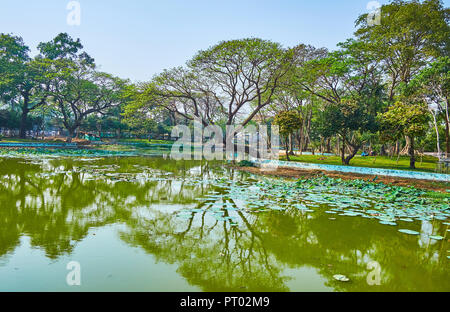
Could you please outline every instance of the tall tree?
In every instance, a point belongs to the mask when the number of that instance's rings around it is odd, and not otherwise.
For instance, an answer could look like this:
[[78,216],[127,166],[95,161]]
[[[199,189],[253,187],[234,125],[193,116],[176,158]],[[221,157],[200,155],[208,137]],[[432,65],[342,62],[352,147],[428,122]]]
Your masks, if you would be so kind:
[[65,63],[64,67],[60,69],[59,75],[53,79],[51,93],[54,103],[62,117],[62,122],[69,133],[68,142],[71,142],[75,132],[80,126],[85,118],[91,114],[104,114],[108,109],[121,104],[124,99],[124,92],[127,82],[123,80],[106,73],[98,72],[92,66],[82,62],[76,62],[70,61]]
[[[360,16],[357,21],[358,29],[355,33],[359,40],[363,41],[367,47],[380,62],[385,73],[388,84],[390,105],[406,96],[403,91],[408,90],[408,86],[414,78],[429,63],[439,56],[450,56],[450,39],[449,10],[445,8],[441,0],[410,1],[396,0],[391,3],[381,7],[381,20],[379,25],[370,25],[367,18],[367,14]],[[411,168],[415,164],[414,153],[410,153],[411,157]],[[409,101],[410,106],[419,103],[418,101]],[[406,143],[413,142],[412,138],[406,137]],[[412,111],[420,111],[420,107],[416,108],[412,107]]]
[[[299,44],[292,49],[294,56],[293,61],[294,65],[291,69],[283,78],[283,82],[282,87],[278,88],[275,96],[269,105],[265,110],[274,117],[278,113],[292,110],[297,112],[301,115],[302,124],[298,131],[298,142],[300,153],[307,148],[311,137],[310,133],[312,124],[313,110],[317,107],[319,102],[310,93],[306,91],[304,87],[296,82],[296,77],[303,76],[301,72],[304,66],[309,62],[327,55],[327,49],[317,49],[312,46],[303,44]],[[294,139],[295,133],[291,133],[291,154],[293,154]]]
[[398,101],[388,108],[390,109],[384,113],[379,115],[385,137],[392,140],[398,139],[401,136],[407,136],[410,141],[408,147],[408,152],[410,156],[410,168],[415,170],[415,138],[424,135],[428,127],[430,117],[427,106],[423,101],[419,101],[411,106],[411,103],[406,103],[407,99],[403,101]]
[[433,114],[435,113],[442,116],[445,124],[445,129],[446,151],[447,155],[450,155],[450,123],[449,112],[450,90],[450,57],[440,57],[420,72],[412,81],[407,92],[416,94],[422,98],[429,106]]
[[432,58],[444,55],[449,55],[450,29],[449,21],[450,15],[448,10],[443,7],[442,0],[427,0],[422,2],[417,0],[410,1],[396,0],[391,3],[381,7],[381,21],[379,25],[372,25],[368,24],[367,14],[361,15],[357,21],[357,30],[355,34],[373,54],[374,58],[378,59],[389,78],[389,95],[391,102],[398,93],[397,87],[401,83],[407,84]]
[[227,137],[232,137],[242,129],[265,107],[270,104],[276,92],[283,85],[282,77],[286,75],[293,63],[293,51],[284,49],[279,44],[261,39],[252,38],[239,40],[224,41],[204,51],[200,51],[188,64],[187,68],[177,68],[165,71],[154,79],[150,84],[145,85],[141,94],[131,106],[135,110],[145,110],[145,106],[151,106],[156,105],[182,116],[187,121],[199,118],[205,126],[219,123],[227,125],[240,123],[233,133],[227,133]]
[[29,113],[37,109],[46,103],[47,97],[47,91],[45,78],[46,66],[38,59],[31,59],[29,55],[29,49],[24,43],[22,38],[6,34],[0,34],[0,98],[4,101],[10,103],[14,106],[19,107],[21,111],[21,116],[19,128],[19,137],[25,138],[28,117]]
[[211,83],[210,91],[215,97],[226,117],[226,124],[230,125],[240,121],[242,128],[246,126],[260,110],[268,105],[282,84],[282,78],[290,70],[293,59],[293,51],[284,49],[277,43],[260,39],[251,38],[248,39],[225,41],[218,44],[205,51],[201,51],[189,62],[189,66],[207,78]]
[[339,44],[340,50],[329,53],[325,56],[308,62],[300,69],[296,81],[304,90],[321,100],[324,104],[320,115],[324,122],[320,123],[322,129],[321,134],[327,137],[337,134],[341,137],[343,144],[341,151],[342,164],[348,165],[350,161],[357,153],[364,143],[366,137],[363,132],[376,131],[376,117],[382,106],[383,96],[383,87],[381,81],[381,75],[377,67],[377,62],[372,59],[371,52],[367,50],[363,42],[349,39],[347,42]]
[[286,157],[288,161],[290,161],[289,154],[289,137],[297,130],[302,126],[302,119],[299,113],[295,111],[284,111],[278,113],[275,117],[274,121],[279,127],[279,132],[283,137],[285,141]]
[[75,132],[80,126],[85,118],[91,114],[102,114],[112,107],[119,105],[124,98],[124,89],[127,82],[113,76],[109,74],[96,71],[96,67],[94,59],[82,50],[83,46],[79,39],[75,40],[71,38],[68,34],[62,33],[49,42],[41,43],[38,46],[41,61],[45,63],[50,64],[51,70],[48,75],[49,81],[49,93],[55,106],[59,111],[63,124],[69,133],[68,140],[70,143]]

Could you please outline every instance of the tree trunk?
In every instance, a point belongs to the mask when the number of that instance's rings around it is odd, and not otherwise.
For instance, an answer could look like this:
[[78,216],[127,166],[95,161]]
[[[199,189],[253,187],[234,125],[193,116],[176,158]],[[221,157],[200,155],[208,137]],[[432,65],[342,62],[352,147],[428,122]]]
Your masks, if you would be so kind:
[[340,153],[340,137],[338,136],[336,136],[336,155],[339,155]]
[[300,129],[298,140],[299,150],[300,155],[302,155],[303,151],[303,144],[304,138],[303,129],[303,125]]
[[445,123],[446,129],[445,133],[446,143],[446,158],[450,157],[450,131],[449,122],[447,119]]
[[25,139],[26,137],[26,130],[28,115],[29,111],[27,107],[28,105],[29,104],[24,104],[22,108],[22,112],[20,124],[19,136],[21,139]]
[[299,135],[298,138],[299,154],[302,155],[303,150],[303,146],[302,137],[303,136]]
[[289,152],[289,140],[286,136],[285,144],[286,154],[287,161],[290,161]]
[[68,132],[69,132],[66,142],[68,143],[72,143],[72,140],[74,136],[75,129],[73,128],[67,128]]
[[434,127],[435,125],[436,137],[437,149],[438,157],[441,157],[440,142],[439,130],[436,118],[436,114],[435,116],[434,112],[431,112],[433,117]]
[[407,137],[409,138],[409,142],[408,153],[410,157],[410,169],[415,169],[415,159],[414,142],[414,137]]
[[355,155],[356,155],[359,149],[358,147],[352,147],[350,154],[344,159],[344,165],[348,166],[350,163],[351,159],[353,159]]
[[[356,146],[352,144],[345,139],[346,137],[344,134],[342,137],[342,144],[341,157],[343,165],[349,165],[351,160],[357,153],[361,146]],[[345,153],[346,145],[348,145],[349,153],[350,154],[346,157],[345,158]]]
[[445,130],[446,146],[446,158],[449,158],[450,156],[450,127],[449,108],[449,100],[447,97],[446,103],[444,116],[446,131]]
[[341,159],[343,164],[345,164],[345,141],[342,142],[341,151]]
[[291,155],[295,155],[294,152],[294,141],[293,134],[290,134],[289,138],[290,146],[290,150],[289,154]]

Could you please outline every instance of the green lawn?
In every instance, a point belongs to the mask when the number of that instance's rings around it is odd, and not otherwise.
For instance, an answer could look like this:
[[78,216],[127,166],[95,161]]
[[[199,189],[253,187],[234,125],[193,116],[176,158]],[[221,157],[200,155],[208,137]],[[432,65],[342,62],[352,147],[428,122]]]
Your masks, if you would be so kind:
[[173,144],[173,141],[163,140],[157,140],[139,139],[120,139],[119,142],[128,143],[133,143],[152,144]]
[[33,139],[29,139],[11,138],[2,138],[1,140],[0,138],[0,142],[5,143],[51,143],[56,142],[60,143],[63,141],[59,140],[47,140]]
[[[386,156],[368,157],[356,156],[350,161],[350,166],[362,167],[383,168],[388,169],[409,170],[409,157],[404,156],[399,159],[397,164],[397,157],[391,158]],[[341,158],[338,156],[305,155],[304,155],[300,156],[290,156],[291,161],[310,163],[337,165],[342,165]],[[421,158],[417,156],[416,165],[417,171],[435,172],[438,159],[430,156],[424,156],[421,163]],[[280,160],[286,160],[286,156],[282,156]]]
[[[0,142],[7,143],[48,143],[57,142],[61,143],[63,141],[59,140],[49,140],[31,139],[9,138],[2,138],[4,139],[0,139]],[[174,143],[172,141],[160,140],[150,140],[150,141],[146,139],[120,139],[119,142],[128,143],[132,143],[153,144],[170,144]],[[109,140],[104,140],[107,141]]]

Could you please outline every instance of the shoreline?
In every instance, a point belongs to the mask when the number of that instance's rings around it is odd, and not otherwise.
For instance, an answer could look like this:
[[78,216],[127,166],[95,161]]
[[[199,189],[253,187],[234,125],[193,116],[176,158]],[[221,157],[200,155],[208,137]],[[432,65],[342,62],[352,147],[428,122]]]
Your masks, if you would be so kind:
[[450,189],[450,183],[426,180],[413,179],[394,177],[359,174],[355,173],[345,173],[333,171],[296,169],[288,168],[267,169],[263,169],[255,167],[240,167],[234,166],[234,168],[246,172],[266,176],[270,176],[295,179],[306,178],[311,178],[321,176],[326,176],[337,179],[340,178],[344,180],[364,180],[372,182],[380,182],[389,185],[408,187],[412,186],[416,188],[448,194],[448,190]]

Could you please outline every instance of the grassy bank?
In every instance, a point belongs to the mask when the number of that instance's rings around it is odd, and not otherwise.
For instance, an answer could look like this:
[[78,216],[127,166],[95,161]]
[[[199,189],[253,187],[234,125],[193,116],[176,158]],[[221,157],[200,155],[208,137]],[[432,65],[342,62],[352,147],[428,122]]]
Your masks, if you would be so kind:
[[[2,138],[1,137],[0,142],[5,143],[58,143],[65,142],[65,138],[47,139],[43,140],[39,139],[31,139],[9,138]],[[120,139],[116,141],[122,143],[145,144],[173,144],[173,141],[163,140],[157,140],[137,139]],[[103,142],[107,142],[111,141],[112,142],[113,140],[108,139],[104,139]]]
[[[390,158],[386,156],[366,157],[356,156],[350,161],[350,166],[390,169],[403,170],[410,170],[409,167],[410,161],[409,157],[404,156],[399,158],[397,163],[397,157]],[[291,161],[307,163],[311,163],[335,165],[342,165],[341,157],[336,156],[306,155],[299,156],[290,156]],[[421,162],[421,157],[417,157],[416,165],[417,171],[431,172],[435,172],[438,159],[430,156],[424,156]],[[286,156],[282,156],[280,160],[286,160]]]
[[121,139],[117,141],[121,143],[128,143],[147,144],[173,144],[173,141],[165,140],[157,140],[139,139]]
[[2,143],[54,143],[61,142],[61,140],[49,140],[33,139],[29,139],[11,138],[2,138],[0,141]]

